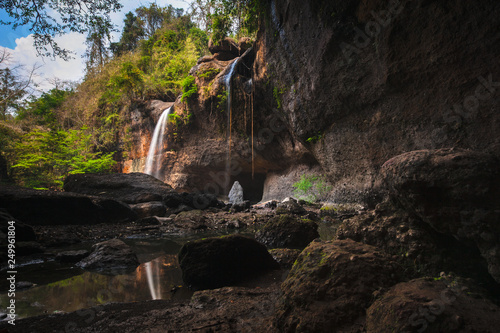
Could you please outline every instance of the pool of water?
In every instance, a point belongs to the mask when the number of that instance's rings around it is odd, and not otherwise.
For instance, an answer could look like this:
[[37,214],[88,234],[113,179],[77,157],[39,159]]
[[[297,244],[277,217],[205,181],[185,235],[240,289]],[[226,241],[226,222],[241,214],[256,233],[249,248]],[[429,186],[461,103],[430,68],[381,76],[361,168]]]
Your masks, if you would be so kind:
[[[132,247],[141,263],[133,273],[111,276],[82,270],[72,265],[58,263],[54,260],[37,260],[17,266],[17,281],[27,281],[37,284],[33,288],[15,292],[17,318],[23,318],[37,315],[54,313],[62,311],[69,312],[97,305],[113,302],[130,302],[161,299],[187,299],[192,295],[191,291],[182,286],[182,275],[177,259],[177,253],[185,242],[198,238],[213,236],[206,234],[198,234],[188,237],[177,237],[157,239],[124,239],[126,243]],[[2,281],[0,287],[3,292],[0,296],[0,312],[5,312],[9,299],[6,292],[7,288],[6,281]],[[75,247],[57,250],[62,251],[86,248],[90,248],[92,244],[81,244]]]

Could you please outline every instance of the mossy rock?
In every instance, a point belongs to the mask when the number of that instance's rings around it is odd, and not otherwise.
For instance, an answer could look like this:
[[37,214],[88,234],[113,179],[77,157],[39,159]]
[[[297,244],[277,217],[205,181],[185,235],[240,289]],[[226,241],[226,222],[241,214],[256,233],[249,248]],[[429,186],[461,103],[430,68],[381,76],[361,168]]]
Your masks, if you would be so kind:
[[319,237],[317,224],[310,220],[301,218],[290,214],[284,214],[271,218],[256,234],[256,239],[260,242],[264,244],[269,248],[283,248],[302,249],[308,245],[313,240]]

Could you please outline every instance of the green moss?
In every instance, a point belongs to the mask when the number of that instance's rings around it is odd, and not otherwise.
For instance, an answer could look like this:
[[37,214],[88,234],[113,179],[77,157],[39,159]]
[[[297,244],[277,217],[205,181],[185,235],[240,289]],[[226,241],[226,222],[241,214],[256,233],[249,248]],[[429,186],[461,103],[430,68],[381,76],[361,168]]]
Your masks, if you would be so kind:
[[181,102],[184,102],[193,96],[198,92],[198,88],[195,82],[195,78],[194,77],[190,75],[185,78],[182,82],[182,93]]
[[210,68],[202,72],[199,72],[197,73],[198,77],[205,79],[212,80],[221,72],[221,69],[215,68]]
[[219,108],[222,113],[224,113],[226,109],[227,103],[228,95],[226,91],[219,93],[216,98],[217,98],[217,108]]
[[282,108],[282,104],[281,95],[283,95],[285,93],[285,89],[279,89],[276,87],[274,87],[273,90],[273,96],[274,98],[278,109],[280,109]]

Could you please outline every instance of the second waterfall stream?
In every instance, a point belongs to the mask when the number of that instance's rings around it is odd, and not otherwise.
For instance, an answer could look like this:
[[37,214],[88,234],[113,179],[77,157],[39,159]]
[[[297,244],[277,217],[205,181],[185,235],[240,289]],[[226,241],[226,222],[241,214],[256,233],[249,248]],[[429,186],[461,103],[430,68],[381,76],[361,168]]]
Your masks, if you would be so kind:
[[161,164],[163,155],[164,141],[165,132],[168,120],[168,116],[171,111],[171,106],[163,111],[154,130],[145,164],[144,173],[151,175],[161,180]]

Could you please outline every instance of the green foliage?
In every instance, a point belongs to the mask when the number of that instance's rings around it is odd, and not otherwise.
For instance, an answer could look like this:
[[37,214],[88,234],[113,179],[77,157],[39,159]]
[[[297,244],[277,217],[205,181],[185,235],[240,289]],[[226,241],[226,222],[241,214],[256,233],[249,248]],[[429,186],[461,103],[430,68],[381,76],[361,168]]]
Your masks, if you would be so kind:
[[20,110],[16,118],[18,120],[28,120],[32,125],[46,126],[50,128],[55,128],[59,126],[57,115],[57,112],[69,95],[73,92],[69,90],[62,90],[55,88],[43,94],[38,98],[34,98],[28,103],[27,107]]
[[310,202],[315,202],[324,197],[333,188],[329,185],[327,183],[323,176],[311,175],[302,175],[299,181],[293,184],[294,189],[294,194],[300,199]]
[[[58,56],[66,60],[70,58],[70,51],[60,48],[54,40],[54,37],[69,31],[74,32],[84,33],[88,32],[94,21],[99,20],[105,25],[110,25],[110,13],[118,11],[122,6],[119,0],[85,0],[75,1],[41,0],[37,1],[27,0],[20,0],[16,1],[0,1],[0,10],[5,11],[9,19],[1,20],[0,24],[7,25],[11,25],[14,30],[19,26],[28,26],[29,30],[33,32],[34,44],[38,54],[46,56]],[[48,48],[50,45],[51,51]]]
[[274,87],[273,90],[273,96],[274,98],[278,109],[281,109],[282,105],[281,95],[284,94],[285,90],[286,89],[279,89],[276,87]]
[[205,26],[214,41],[219,41],[226,37],[233,35],[239,37],[244,35],[249,36],[255,33],[258,27],[258,17],[264,10],[265,6],[265,2],[261,0],[195,0],[192,5],[193,11],[192,15],[198,21],[201,26]]
[[133,62],[128,61],[123,63],[122,62],[119,72],[112,76],[109,80],[107,85],[108,89],[104,95],[104,101],[112,103],[116,102],[124,95],[131,99],[140,97],[144,81],[142,71]]
[[202,72],[198,72],[197,75],[198,77],[206,79],[210,81],[214,79],[221,71],[219,68],[210,68]]
[[195,78],[194,77],[190,75],[185,78],[182,82],[182,93],[181,102],[185,102],[194,95],[198,93],[198,88],[195,82]]
[[228,95],[227,91],[224,90],[224,91],[218,94],[217,97],[217,106],[223,114],[226,110],[227,106]]
[[128,12],[125,17],[124,22],[124,26],[121,37],[119,42],[115,43],[111,43],[110,47],[112,52],[115,56],[119,56],[126,52],[132,51],[136,49],[140,40],[141,40],[145,33],[142,24],[141,20],[131,12]]
[[23,135],[21,141],[17,143],[15,148],[16,162],[12,167],[14,171],[14,176],[19,183],[27,187],[38,188],[49,188],[60,187],[64,178],[69,174],[93,172],[110,172],[116,163],[113,159],[113,153],[104,154],[94,151],[94,147],[91,140],[92,136],[85,127],[79,130],[59,131],[56,130],[44,131],[36,129]]
[[7,120],[7,116],[9,113],[18,111],[22,105],[22,100],[27,94],[26,88],[26,84],[20,79],[15,70],[11,70],[11,69],[7,67],[0,69],[0,120]]
[[323,136],[323,133],[322,132],[318,132],[318,134],[312,137],[310,137],[307,139],[306,140],[307,143],[309,143],[313,144],[321,140]]

